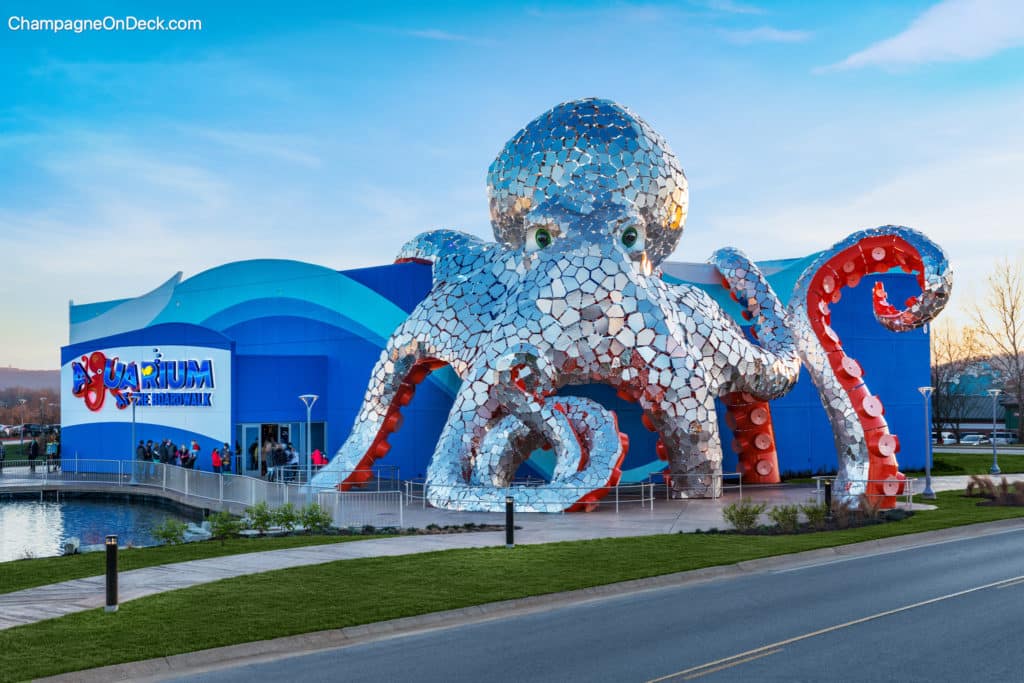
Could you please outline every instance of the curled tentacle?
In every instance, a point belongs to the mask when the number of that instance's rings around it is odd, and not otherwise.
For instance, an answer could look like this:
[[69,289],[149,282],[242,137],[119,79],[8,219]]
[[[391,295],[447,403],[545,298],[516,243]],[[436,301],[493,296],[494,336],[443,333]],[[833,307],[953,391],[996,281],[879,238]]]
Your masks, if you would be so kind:
[[482,264],[488,263],[490,259],[480,257],[493,253],[495,245],[484,241],[475,236],[459,231],[447,229],[421,233],[403,245],[396,257],[396,263],[415,262],[433,265],[433,277],[435,285],[444,282],[465,280],[480,270]]
[[481,441],[468,483],[457,483],[450,480],[428,480],[426,494],[432,505],[449,509],[504,511],[506,494],[514,499],[517,510],[528,512],[559,512],[590,507],[607,494],[610,487],[617,484],[621,475],[620,467],[629,443],[618,430],[616,417],[613,413],[590,399],[558,396],[544,399],[544,410],[563,413],[569,421],[578,448],[555,448],[556,452],[579,453],[579,457],[568,459],[560,457],[551,481],[537,486],[510,486],[517,466],[543,441],[538,434],[513,415],[506,415],[495,423]]
[[745,316],[753,321],[753,333],[761,345],[745,343],[744,358],[751,366],[749,372],[739,373],[730,391],[743,391],[763,400],[777,398],[788,392],[795,384],[799,376],[800,361],[785,308],[757,266],[742,252],[733,248],[725,248],[715,251],[710,260],[723,275],[723,284],[731,290],[732,297],[745,307]]
[[830,305],[839,301],[842,287],[856,285],[865,274],[887,272],[895,268],[916,273],[923,294],[907,301],[905,310],[898,310],[887,302],[883,288],[877,284],[874,293],[874,310],[877,319],[888,329],[901,332],[922,326],[938,314],[948,300],[952,284],[952,274],[944,251],[920,232],[902,226],[883,226],[854,233],[821,254],[803,273],[796,284],[788,307],[801,357],[813,380],[832,425],[839,460],[837,488],[840,495],[850,499],[862,494],[882,497],[883,506],[892,507],[904,481],[895,457],[899,449],[898,437],[889,433],[881,400],[869,392],[858,363],[844,352],[838,336],[830,326]]

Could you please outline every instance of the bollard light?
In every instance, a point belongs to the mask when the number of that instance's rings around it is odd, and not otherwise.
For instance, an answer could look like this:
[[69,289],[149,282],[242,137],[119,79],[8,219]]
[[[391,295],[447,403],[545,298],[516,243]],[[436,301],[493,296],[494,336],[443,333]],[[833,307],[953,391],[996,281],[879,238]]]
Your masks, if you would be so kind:
[[105,538],[106,556],[106,602],[104,611],[109,613],[116,612],[118,608],[118,537],[115,535],[107,535]]
[[832,520],[832,480],[826,480],[824,483],[824,496],[826,511],[826,520]]
[[512,496],[506,496],[505,501],[505,509],[506,517],[505,521],[506,533],[506,548],[514,548],[514,500]]

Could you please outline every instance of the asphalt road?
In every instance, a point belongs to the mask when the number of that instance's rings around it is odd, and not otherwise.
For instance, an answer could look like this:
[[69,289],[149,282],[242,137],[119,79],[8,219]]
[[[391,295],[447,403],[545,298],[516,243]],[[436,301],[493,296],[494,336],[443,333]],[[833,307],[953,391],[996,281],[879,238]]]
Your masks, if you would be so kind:
[[190,676],[179,680],[215,682],[238,681],[553,681],[736,681],[1020,680],[1024,665],[1024,530],[949,542],[868,557],[838,560],[695,585],[651,590],[502,620],[479,623]]

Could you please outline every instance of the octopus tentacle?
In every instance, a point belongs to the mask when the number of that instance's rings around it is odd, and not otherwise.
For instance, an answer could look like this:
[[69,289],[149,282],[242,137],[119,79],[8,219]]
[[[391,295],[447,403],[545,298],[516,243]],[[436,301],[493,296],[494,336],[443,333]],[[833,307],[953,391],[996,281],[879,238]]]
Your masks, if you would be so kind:
[[[734,371],[732,379],[725,390],[746,392],[762,400],[778,398],[788,392],[798,380],[800,363],[796,343],[791,332],[785,308],[758,267],[742,252],[733,248],[724,248],[715,251],[710,260],[723,276],[723,282],[731,291],[731,296],[745,307],[746,313],[753,322],[752,332],[761,345],[753,344],[743,338],[743,356]],[[734,324],[733,331],[743,335]]]
[[570,509],[589,506],[608,493],[608,487],[618,483],[621,463],[628,443],[620,434],[614,414],[590,400],[551,396],[556,371],[534,346],[519,344],[492,359],[464,382],[451,410],[427,474],[427,497],[433,506],[455,509],[503,509],[505,492],[493,489],[498,479],[508,486],[520,462],[538,445],[545,442],[554,448],[557,464],[551,483],[538,487],[514,488],[510,493],[523,511],[560,511],[567,508],[566,492],[577,499],[567,504]]
[[881,400],[870,393],[859,364],[845,353],[838,336],[830,325],[830,305],[839,301],[842,287],[855,286],[865,274],[886,272],[897,267],[908,273],[915,272],[922,291],[921,296],[909,298],[905,309],[899,311],[889,304],[880,284],[875,287],[873,305],[876,317],[886,328],[898,332],[914,329],[925,324],[941,311],[948,300],[952,285],[952,273],[944,251],[921,233],[907,227],[887,225],[854,233],[821,254],[804,272],[797,281],[788,309],[796,334],[800,355],[814,382],[833,428],[836,449],[839,456],[837,490],[841,497],[853,499],[862,494],[880,497],[883,507],[892,507],[904,481],[895,456],[899,449],[899,439],[889,432]]
[[737,453],[739,469],[746,483],[777,483],[780,479],[770,407],[766,399],[775,398],[788,391],[799,376],[799,360],[784,306],[756,265],[740,251],[733,249],[723,249],[715,252],[711,259],[722,275],[722,286],[729,290],[732,298],[743,307],[742,315],[745,319],[754,321],[749,333],[767,348],[783,355],[785,388],[768,395],[747,390],[729,392],[722,397],[727,410],[726,421],[733,433],[733,450]]
[[459,231],[446,229],[421,233],[403,245],[395,259],[396,263],[416,262],[433,265],[433,278],[435,285],[442,282],[463,281],[470,278],[495,257],[495,244],[486,242],[475,236]]
[[[504,509],[506,495],[513,497],[518,510],[526,512],[554,512],[590,509],[617,484],[621,475],[620,467],[628,448],[628,440],[618,430],[615,414],[589,398],[552,396],[542,400],[547,410],[565,415],[579,444],[581,457],[570,464],[560,459],[551,481],[537,486],[510,486],[516,469],[543,440],[538,433],[513,415],[506,415],[495,423],[483,438],[478,449],[472,473],[466,484],[451,484],[449,480],[428,478],[427,496],[433,505],[454,509],[500,511]],[[576,502],[566,504],[566,492],[575,493]]]

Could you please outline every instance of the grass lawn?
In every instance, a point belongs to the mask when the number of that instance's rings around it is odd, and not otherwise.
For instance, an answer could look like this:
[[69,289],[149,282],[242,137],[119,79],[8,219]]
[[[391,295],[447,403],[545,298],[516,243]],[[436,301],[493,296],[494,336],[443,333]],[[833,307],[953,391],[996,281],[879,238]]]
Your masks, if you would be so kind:
[[[933,454],[932,474],[936,476],[957,475],[988,475],[992,462],[992,453],[979,451],[972,453],[951,453]],[[1002,473],[1009,474],[1024,473],[1024,455],[1010,455],[999,454],[998,461]],[[813,483],[813,478],[807,477],[788,478],[784,479],[788,483]],[[909,476],[924,476],[924,469],[919,470],[903,470]]]
[[574,589],[862,541],[1024,515],[1024,508],[977,507],[977,499],[964,499],[959,492],[940,492],[937,511],[920,513],[904,521],[849,530],[788,536],[757,536],[685,534],[609,539],[506,548],[455,550],[400,557],[356,559],[233,578],[128,602],[115,614],[109,615],[98,609],[0,632],[0,681],[12,681],[256,640],[349,626],[508,599]]
[[[228,539],[223,542],[213,541],[120,550],[119,555],[119,571],[126,571],[159,565],[238,554],[341,542],[365,540],[377,536],[361,536],[314,535],[302,536]],[[69,556],[18,560],[0,563],[0,594],[80,578],[101,575],[105,573],[105,552],[95,552]]]
[[[933,462],[932,473],[936,475],[988,475],[992,462],[992,453],[988,452],[939,454],[933,455]],[[1002,473],[1024,473],[1024,455],[1008,455],[998,454],[998,462]]]

